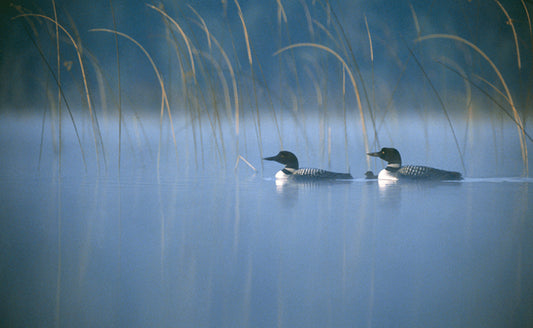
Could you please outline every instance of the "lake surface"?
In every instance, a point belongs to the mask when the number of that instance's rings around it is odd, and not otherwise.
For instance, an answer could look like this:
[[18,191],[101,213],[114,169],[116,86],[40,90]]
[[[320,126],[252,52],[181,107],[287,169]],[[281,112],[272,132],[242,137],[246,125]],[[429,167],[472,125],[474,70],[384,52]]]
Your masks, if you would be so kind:
[[[532,151],[532,33],[530,13],[533,1],[163,1],[155,6],[138,1],[73,1],[23,0],[2,7],[0,69],[4,78],[0,86],[0,327],[154,327],[273,328],[316,327],[533,328],[533,170]],[[404,164],[424,165],[462,173],[466,180],[458,182],[384,184],[363,179],[365,171],[383,169],[385,162],[365,155],[390,146],[400,150]],[[272,178],[282,165],[261,160],[282,150],[294,151],[302,166],[350,173],[357,179],[330,183],[279,184]]]
[[533,325],[533,180],[526,178],[467,179],[461,182],[381,184],[361,179],[334,183],[277,185],[272,177],[278,167],[273,165],[265,169],[265,176],[241,169],[187,177],[158,177],[152,174],[124,175],[120,177],[82,176],[55,177],[41,175],[0,177],[1,241],[0,259],[2,326],[7,327],[440,327],[529,327]]
[[[533,179],[519,177],[524,169],[514,125],[475,122],[460,141],[463,147],[464,169],[446,122],[412,120],[391,124],[381,138],[394,137],[384,145],[400,148],[405,162],[464,172],[466,180],[458,182],[382,184],[361,178],[368,167],[377,172],[385,164],[381,161],[367,162],[359,129],[353,123],[345,136],[342,123],[306,117],[305,125],[283,121],[279,126],[284,148],[297,153],[302,167],[318,167],[340,172],[350,170],[356,180],[314,184],[299,183],[279,184],[273,178],[281,164],[261,161],[261,157],[277,154],[280,149],[276,126],[267,120],[262,121],[262,155],[252,125],[243,124],[239,144],[228,131],[218,140],[210,129],[192,131],[185,120],[176,119],[178,142],[175,148],[168,127],[160,127],[158,119],[138,121],[125,119],[120,175],[117,169],[117,125],[105,120],[100,126],[105,147],[96,152],[90,123],[79,122],[80,142],[67,124],[63,127],[61,149],[52,125],[37,116],[3,116],[0,120],[0,295],[0,327],[454,327],[533,327]],[[257,171],[241,160],[234,170],[236,154],[241,154]],[[231,124],[222,128],[231,131]]]

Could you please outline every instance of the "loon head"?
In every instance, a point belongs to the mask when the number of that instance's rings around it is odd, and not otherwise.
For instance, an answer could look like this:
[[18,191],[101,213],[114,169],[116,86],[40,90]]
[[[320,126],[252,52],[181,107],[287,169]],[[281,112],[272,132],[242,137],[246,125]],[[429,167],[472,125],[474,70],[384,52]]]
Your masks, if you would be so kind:
[[292,153],[288,151],[280,151],[276,156],[268,157],[264,158],[264,160],[275,161],[285,165],[285,167],[290,169],[297,170],[299,169],[299,166],[297,157]]
[[372,153],[367,153],[368,156],[378,157],[383,160],[387,162],[390,166],[392,163],[392,165],[400,167],[401,165],[401,158],[400,154],[398,150],[394,148],[382,148],[380,151]]
[[366,173],[365,171],[365,179],[376,179],[379,177],[377,176],[371,171],[367,171]]

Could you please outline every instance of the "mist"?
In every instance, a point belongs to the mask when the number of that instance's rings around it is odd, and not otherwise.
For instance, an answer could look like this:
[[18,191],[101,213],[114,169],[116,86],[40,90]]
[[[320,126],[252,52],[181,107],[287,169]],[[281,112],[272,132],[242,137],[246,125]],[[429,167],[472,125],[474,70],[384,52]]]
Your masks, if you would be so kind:
[[[205,1],[38,1],[3,1],[0,5],[0,184],[0,294],[0,325],[11,327],[45,326],[212,327],[416,327],[532,327],[532,202],[529,150],[533,144],[529,126],[533,112],[533,39],[530,1]],[[422,183],[391,183],[365,178],[365,171],[380,172],[388,163],[366,155],[385,146],[400,150],[403,162],[460,172],[464,180]],[[350,173],[355,179],[320,183],[281,183],[273,177],[284,165],[262,160],[284,149],[295,153],[301,166]]]

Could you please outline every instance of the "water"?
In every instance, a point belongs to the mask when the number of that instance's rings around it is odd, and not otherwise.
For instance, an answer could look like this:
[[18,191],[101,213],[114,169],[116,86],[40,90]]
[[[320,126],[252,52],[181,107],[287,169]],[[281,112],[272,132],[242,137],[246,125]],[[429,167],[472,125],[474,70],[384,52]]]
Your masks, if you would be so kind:
[[[467,179],[459,182],[383,184],[362,179],[367,167],[359,129],[349,128],[347,147],[342,124],[334,120],[324,123],[308,115],[304,130],[285,120],[280,127],[285,148],[298,154],[301,165],[340,171],[350,170],[356,180],[331,183],[278,184],[273,178],[281,164],[262,161],[252,123],[243,121],[239,151],[258,171],[241,162],[234,171],[236,148],[230,132],[233,125],[224,126],[224,139],[214,143],[211,129],[191,132],[185,120],[178,118],[178,166],[168,127],[164,127],[161,140],[158,120],[139,120],[137,129],[130,118],[126,120],[120,175],[117,170],[116,124],[104,120],[101,125],[107,158],[96,157],[90,124],[78,124],[87,165],[85,170],[78,141],[67,124],[63,129],[61,154],[48,123],[43,131],[41,117],[4,116],[0,122],[0,216],[0,295],[0,327],[462,327],[533,327],[533,208],[533,179],[518,177],[523,170],[515,126],[477,122],[469,131],[468,142],[463,142]],[[453,141],[442,121],[408,121],[408,130],[388,129],[395,142],[382,145],[400,147],[404,161],[464,172]],[[264,156],[275,155],[280,149],[273,122],[262,121]],[[384,164],[373,160],[370,166],[376,173]]]
[[[527,131],[531,121],[531,29],[527,1],[417,1],[217,1],[171,1],[148,7],[142,2],[69,2],[20,0],[3,10],[0,70],[4,77],[0,92],[0,327],[495,327],[533,327],[533,257],[532,162],[527,163],[525,149],[533,149],[531,139],[522,140],[513,120]],[[383,147],[398,147],[405,162],[462,172],[467,179],[461,182],[396,184],[386,185],[361,179],[366,170],[380,171],[383,163],[364,154]],[[301,165],[354,174],[354,182],[279,185],[272,178],[280,166],[260,159],[284,149],[297,153]],[[232,169],[240,155],[257,169],[243,163]],[[104,32],[102,28],[120,31],[120,35]]]
[[1,226],[2,326],[17,327],[43,326],[112,327],[435,327],[525,327],[533,325],[533,285],[533,221],[533,180],[521,178],[467,179],[461,182],[421,183],[382,185],[360,179],[351,182],[277,185],[271,177],[240,170],[235,174],[226,173],[182,178],[158,178],[145,174],[116,177],[81,177],[15,176],[1,178]]

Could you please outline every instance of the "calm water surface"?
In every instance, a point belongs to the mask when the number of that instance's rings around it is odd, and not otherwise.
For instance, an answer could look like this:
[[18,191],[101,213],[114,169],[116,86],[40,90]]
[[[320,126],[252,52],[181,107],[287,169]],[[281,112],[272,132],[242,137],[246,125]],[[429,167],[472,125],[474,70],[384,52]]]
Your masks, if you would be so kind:
[[184,178],[149,177],[145,174],[126,176],[120,178],[20,176],[1,177],[0,206],[2,217],[0,228],[1,322],[4,327],[419,327],[531,327],[533,323],[533,179],[468,179],[462,182],[416,183],[381,185],[376,181],[355,180],[350,182],[277,185],[273,179],[242,171]]

